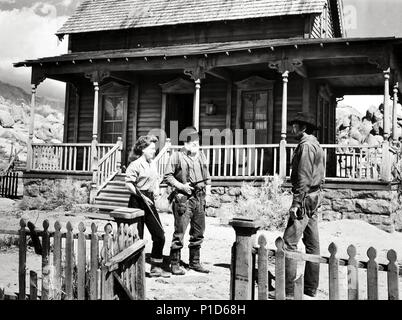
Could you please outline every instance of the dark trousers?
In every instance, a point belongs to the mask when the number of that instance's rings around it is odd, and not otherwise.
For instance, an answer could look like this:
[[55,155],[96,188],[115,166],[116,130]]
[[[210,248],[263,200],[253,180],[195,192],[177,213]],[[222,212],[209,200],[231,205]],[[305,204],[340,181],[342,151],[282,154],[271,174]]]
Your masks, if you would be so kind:
[[189,233],[190,237],[189,244],[189,248],[200,248],[203,241],[205,228],[205,191],[201,191],[190,197],[187,201],[180,203],[173,201],[174,227],[175,227],[171,247],[172,250],[179,250],[183,248],[183,238],[189,224],[190,224],[190,229]]
[[[142,200],[139,196],[132,194],[130,198],[128,207],[135,208],[139,208],[145,211],[144,222],[150,233],[153,242],[151,254],[151,262],[158,263],[163,263],[163,249],[165,242],[165,237],[161,222],[159,216],[155,208],[152,213],[146,208]],[[152,194],[153,193],[143,192],[142,193],[154,202],[154,198]]]
[[[317,219],[317,215],[315,214],[310,218],[306,215],[300,220],[289,219],[283,238],[285,243],[285,250],[292,251],[296,251],[298,243],[303,236],[303,242],[305,246],[306,253],[320,255],[319,238]],[[319,281],[319,273],[320,267],[319,263],[306,262],[304,274],[304,291],[309,291],[315,294],[318,287]],[[296,280],[297,270],[297,263],[294,259],[285,258],[286,294],[293,296],[294,292],[294,281]]]

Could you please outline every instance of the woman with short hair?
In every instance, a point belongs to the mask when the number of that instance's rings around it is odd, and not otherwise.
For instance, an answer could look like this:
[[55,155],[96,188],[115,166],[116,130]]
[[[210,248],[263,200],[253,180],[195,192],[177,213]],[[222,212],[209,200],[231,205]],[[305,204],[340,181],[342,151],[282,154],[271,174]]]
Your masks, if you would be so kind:
[[156,151],[156,144],[158,140],[155,136],[150,135],[140,137],[132,148],[129,158],[132,161],[126,169],[126,187],[130,190],[131,194],[129,201],[128,207],[133,208],[139,208],[145,211],[144,221],[151,235],[153,243],[151,254],[151,264],[150,277],[168,277],[171,275],[162,269],[163,259],[163,249],[165,241],[164,230],[155,206],[155,196],[159,189],[159,176],[155,165],[153,161]]

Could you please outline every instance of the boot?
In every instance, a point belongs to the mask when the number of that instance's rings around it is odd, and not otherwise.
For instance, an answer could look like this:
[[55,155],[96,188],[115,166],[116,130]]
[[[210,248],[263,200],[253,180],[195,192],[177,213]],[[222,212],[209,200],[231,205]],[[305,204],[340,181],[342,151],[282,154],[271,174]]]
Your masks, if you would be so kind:
[[185,272],[180,266],[180,250],[174,249],[176,250],[172,249],[171,248],[170,257],[171,273],[174,275],[184,275],[185,273]]
[[168,278],[170,277],[170,273],[163,270],[162,265],[161,263],[152,263],[151,265],[150,274],[149,272],[150,277],[159,277]]
[[200,261],[200,248],[190,248],[190,257],[189,268],[195,271],[202,273],[209,273],[209,270],[204,268],[201,264]]

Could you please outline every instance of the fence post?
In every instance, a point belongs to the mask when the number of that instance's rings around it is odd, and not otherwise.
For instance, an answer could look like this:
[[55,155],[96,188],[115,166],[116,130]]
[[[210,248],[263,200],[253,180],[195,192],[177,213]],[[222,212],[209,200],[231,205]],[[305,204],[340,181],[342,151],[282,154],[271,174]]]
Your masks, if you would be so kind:
[[367,255],[369,259],[367,266],[367,284],[368,296],[368,300],[378,300],[378,267],[377,263],[375,259],[377,255],[376,249],[372,247],[370,247],[367,251]]
[[399,268],[396,262],[397,260],[397,255],[395,251],[391,249],[387,253],[387,259],[389,260],[388,267],[387,277],[388,287],[388,300],[399,300]]
[[66,263],[65,270],[65,284],[66,300],[73,300],[73,270],[74,266],[73,257],[74,244],[73,239],[73,231],[72,233],[73,228],[72,225],[69,221],[66,226],[67,227],[66,242],[65,252],[66,252],[65,265]]
[[94,222],[91,225],[92,234],[91,232],[91,262],[90,269],[90,300],[97,300],[98,298],[98,278],[97,274],[98,268],[98,263],[99,249],[97,231],[97,227]]
[[347,253],[349,256],[347,268],[348,291],[348,300],[358,300],[359,296],[358,275],[358,267],[356,258],[356,249],[354,245],[350,245],[347,249]]
[[329,261],[329,299],[332,300],[339,300],[339,260],[336,256],[337,250],[337,246],[332,242],[329,246],[328,251],[329,249],[330,254]]
[[268,250],[266,247],[267,241],[264,235],[260,235],[258,239],[259,248],[258,251],[258,300],[268,300],[269,285],[268,280],[269,282],[268,275]]
[[59,221],[56,221],[54,225],[55,232],[53,242],[54,246],[53,253],[53,263],[54,271],[53,284],[54,282],[53,299],[56,300],[61,300],[62,284],[62,266],[61,268],[62,260],[62,244],[61,225]]
[[47,300],[49,299],[49,295],[50,289],[49,291],[50,283],[50,266],[49,262],[50,246],[50,237],[48,229],[49,228],[49,224],[48,220],[44,220],[43,223],[42,246],[42,285],[41,300]]
[[261,222],[258,221],[236,218],[231,220],[229,224],[234,228],[236,234],[235,251],[236,255],[232,269],[231,279],[233,286],[233,293],[232,300],[252,300],[254,295],[253,272],[254,267],[252,264],[252,250],[255,244],[255,238],[257,230],[261,227]]
[[20,220],[19,241],[19,300],[25,300],[26,296],[26,242],[26,233],[25,226],[26,228],[26,223],[24,219]]
[[78,272],[77,281],[77,292],[78,300],[85,300],[85,287],[86,265],[86,244],[85,233],[84,233],[86,229],[84,223],[80,222],[78,227],[79,231],[77,250],[77,274]]
[[275,294],[276,300],[285,300],[286,296],[285,289],[286,284],[285,271],[285,259],[284,240],[280,237],[278,237],[275,242],[275,244],[277,248],[275,255]]

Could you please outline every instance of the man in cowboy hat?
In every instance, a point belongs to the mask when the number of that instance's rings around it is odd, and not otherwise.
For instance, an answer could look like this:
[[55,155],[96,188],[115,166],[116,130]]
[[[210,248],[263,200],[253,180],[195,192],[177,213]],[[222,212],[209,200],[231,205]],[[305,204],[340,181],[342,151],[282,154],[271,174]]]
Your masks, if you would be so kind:
[[[290,217],[283,237],[285,244],[285,249],[289,251],[296,251],[298,243],[302,237],[306,249],[306,253],[311,254],[320,254],[319,239],[317,220],[317,210],[321,202],[321,186],[324,181],[325,167],[324,153],[317,139],[312,134],[317,128],[314,117],[309,112],[299,112],[294,119],[289,122],[292,128],[291,131],[299,142],[294,152],[292,160],[292,169],[291,178],[293,198],[292,204],[289,213]],[[304,277],[304,294],[313,297],[316,295],[319,279],[319,263],[306,262]],[[291,299],[294,293],[294,282],[296,278],[297,268],[296,260],[286,259],[286,295]]]

